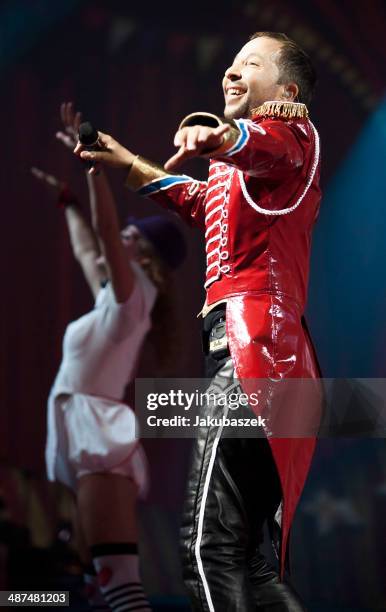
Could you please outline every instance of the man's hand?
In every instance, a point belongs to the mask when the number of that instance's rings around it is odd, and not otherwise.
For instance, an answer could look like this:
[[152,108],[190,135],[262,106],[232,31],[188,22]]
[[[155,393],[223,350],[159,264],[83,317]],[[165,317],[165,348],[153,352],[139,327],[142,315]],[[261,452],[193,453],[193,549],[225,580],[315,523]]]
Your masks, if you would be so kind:
[[223,144],[224,138],[224,134],[230,130],[230,125],[225,124],[215,128],[197,125],[183,128],[176,133],[174,140],[174,145],[179,148],[178,152],[167,161],[163,167],[167,170],[172,170],[188,159],[199,156],[204,153],[208,153],[212,150],[216,150]]
[[[84,160],[105,164],[112,167],[128,169],[132,164],[136,156],[127,149],[121,145],[109,135],[99,132],[98,131],[99,142],[103,150],[99,151],[86,151],[80,142],[78,142],[73,152]],[[94,167],[89,170],[89,174],[95,174],[95,169]]]
[[78,140],[78,132],[82,119],[82,114],[79,112],[74,113],[73,102],[65,102],[61,104],[60,111],[61,119],[64,127],[64,131],[58,131],[56,134],[56,138],[62,142],[66,146],[71,149],[74,149]]

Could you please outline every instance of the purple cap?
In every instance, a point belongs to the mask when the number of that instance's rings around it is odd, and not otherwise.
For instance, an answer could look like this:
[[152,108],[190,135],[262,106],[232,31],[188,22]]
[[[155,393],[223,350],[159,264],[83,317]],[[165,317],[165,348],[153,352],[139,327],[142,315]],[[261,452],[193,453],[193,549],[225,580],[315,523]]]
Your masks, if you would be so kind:
[[134,225],[140,232],[153,246],[157,253],[169,267],[173,269],[177,268],[186,257],[187,251],[185,239],[181,231],[175,223],[171,221],[165,216],[156,215],[139,219],[135,217],[127,217],[126,225]]

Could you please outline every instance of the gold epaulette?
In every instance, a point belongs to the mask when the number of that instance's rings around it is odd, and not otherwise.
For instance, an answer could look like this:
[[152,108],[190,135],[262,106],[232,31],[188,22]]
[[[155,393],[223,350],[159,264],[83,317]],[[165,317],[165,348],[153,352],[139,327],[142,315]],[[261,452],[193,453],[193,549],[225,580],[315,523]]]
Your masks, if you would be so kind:
[[290,118],[308,118],[308,111],[307,106],[303,103],[279,101],[267,101],[260,106],[251,111],[252,116],[266,116]]

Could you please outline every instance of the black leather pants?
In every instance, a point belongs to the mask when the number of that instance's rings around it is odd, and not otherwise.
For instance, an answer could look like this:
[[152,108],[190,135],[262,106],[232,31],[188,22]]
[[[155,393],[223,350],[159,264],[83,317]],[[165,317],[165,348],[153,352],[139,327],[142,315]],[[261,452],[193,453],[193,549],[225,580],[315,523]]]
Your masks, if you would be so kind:
[[[306,610],[289,586],[280,582],[278,575],[259,551],[265,521],[272,521],[281,500],[281,487],[269,445],[265,438],[224,438],[220,427],[213,426],[200,428],[195,444],[183,518],[181,537],[184,581],[190,597],[193,611],[244,612],[259,610],[273,612],[298,612]],[[230,357],[221,361],[213,382],[217,390],[225,389],[233,375],[233,364]],[[217,417],[225,410],[220,406],[212,410],[219,411],[212,415]]]

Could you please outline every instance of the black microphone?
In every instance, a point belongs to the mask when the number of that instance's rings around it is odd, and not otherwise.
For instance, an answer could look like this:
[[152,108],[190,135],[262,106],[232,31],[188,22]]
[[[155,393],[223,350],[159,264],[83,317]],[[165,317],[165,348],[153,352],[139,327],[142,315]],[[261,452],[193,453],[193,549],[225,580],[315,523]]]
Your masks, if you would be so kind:
[[[78,134],[79,140],[85,150],[90,151],[97,151],[102,149],[97,131],[90,122],[84,122],[80,124]],[[89,170],[95,166],[95,162],[88,160],[87,159],[86,163]]]

